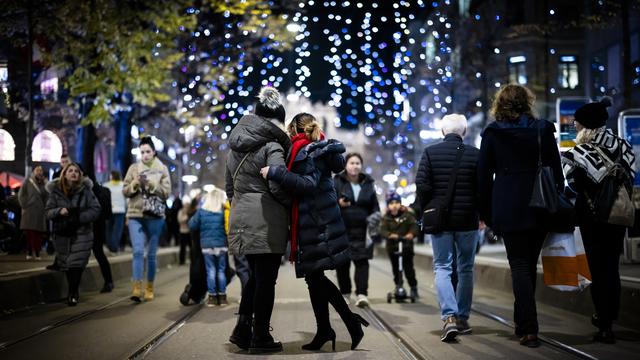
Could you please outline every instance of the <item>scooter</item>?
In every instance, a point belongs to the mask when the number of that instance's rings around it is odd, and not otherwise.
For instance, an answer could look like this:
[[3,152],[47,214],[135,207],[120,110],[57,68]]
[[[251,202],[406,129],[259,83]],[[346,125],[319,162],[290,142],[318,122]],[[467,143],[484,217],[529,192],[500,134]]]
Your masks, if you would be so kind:
[[[415,303],[416,299],[415,296],[408,295],[405,289],[401,286],[396,286],[395,290],[387,293],[387,302],[390,303],[395,299],[396,303],[404,303],[409,299],[411,303]],[[393,254],[398,255],[399,275],[401,279],[403,275],[403,246],[404,238],[400,238],[398,245],[398,251]]]

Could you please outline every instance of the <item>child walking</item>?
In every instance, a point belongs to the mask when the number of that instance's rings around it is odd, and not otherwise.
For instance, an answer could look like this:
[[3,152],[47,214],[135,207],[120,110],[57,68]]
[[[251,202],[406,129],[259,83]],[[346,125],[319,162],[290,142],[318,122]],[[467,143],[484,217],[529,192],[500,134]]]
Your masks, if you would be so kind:
[[394,278],[394,282],[396,286],[396,294],[403,285],[402,275],[399,270],[399,256],[398,252],[400,240],[403,244],[402,259],[402,265],[404,273],[411,288],[411,298],[418,298],[417,282],[415,272],[413,260],[414,256],[414,247],[413,243],[414,239],[419,236],[419,229],[415,217],[408,208],[402,206],[400,196],[394,192],[387,197],[387,210],[381,222],[380,230],[380,234],[386,241],[386,250],[391,261]]
[[225,271],[227,259],[227,239],[225,231],[225,222],[224,209],[226,201],[226,196],[224,192],[216,187],[205,195],[201,208],[193,215],[189,221],[189,227],[191,231],[200,233],[200,241],[207,274],[207,286],[209,295],[206,305],[210,307],[218,305],[223,306],[228,304],[226,294],[226,289],[227,281]]

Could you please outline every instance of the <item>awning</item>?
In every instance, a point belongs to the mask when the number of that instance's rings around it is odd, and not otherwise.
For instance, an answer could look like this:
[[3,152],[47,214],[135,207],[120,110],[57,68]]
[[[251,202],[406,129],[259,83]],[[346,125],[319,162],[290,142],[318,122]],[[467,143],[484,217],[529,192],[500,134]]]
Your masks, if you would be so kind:
[[8,186],[7,185],[7,184],[13,189],[17,187],[20,187],[24,181],[24,177],[13,173],[7,172],[0,172],[0,184],[4,187]]

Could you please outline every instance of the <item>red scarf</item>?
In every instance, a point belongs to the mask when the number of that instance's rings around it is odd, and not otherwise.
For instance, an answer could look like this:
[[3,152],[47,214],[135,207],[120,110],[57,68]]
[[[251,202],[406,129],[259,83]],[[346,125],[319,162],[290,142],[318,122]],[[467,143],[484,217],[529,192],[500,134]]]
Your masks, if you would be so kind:
[[[289,261],[295,262],[297,255],[297,242],[298,222],[299,216],[298,212],[299,208],[299,198],[294,198],[292,202],[291,215],[291,249]],[[291,152],[287,167],[290,172],[296,157],[300,150],[312,142],[304,133],[300,133],[291,138],[292,144]],[[324,134],[321,134],[321,139],[324,139]]]

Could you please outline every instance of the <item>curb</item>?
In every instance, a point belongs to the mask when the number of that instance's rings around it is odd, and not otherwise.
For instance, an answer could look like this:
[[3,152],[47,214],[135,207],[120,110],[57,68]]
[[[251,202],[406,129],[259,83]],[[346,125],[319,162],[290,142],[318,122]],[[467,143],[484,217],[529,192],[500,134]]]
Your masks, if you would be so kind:
[[[21,273],[16,275],[0,277],[0,311],[4,314],[10,313],[39,304],[50,303],[59,301],[67,297],[67,284],[64,272],[50,271],[43,268],[47,264],[43,264],[41,269]],[[132,254],[108,258],[110,263],[114,282],[118,287],[129,286],[132,262]],[[93,258],[83,273],[80,288],[81,293],[100,291],[104,283],[98,263]],[[157,269],[160,270],[178,263],[178,249],[159,249],[157,256]]]

